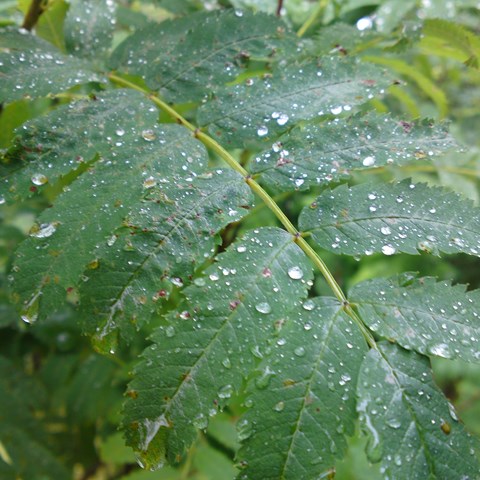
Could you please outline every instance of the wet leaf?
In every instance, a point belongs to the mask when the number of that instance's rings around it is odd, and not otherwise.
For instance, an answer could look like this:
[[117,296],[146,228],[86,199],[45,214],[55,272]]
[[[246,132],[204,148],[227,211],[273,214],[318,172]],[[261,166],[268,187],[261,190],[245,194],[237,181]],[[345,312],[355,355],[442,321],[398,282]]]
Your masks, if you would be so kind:
[[[312,277],[311,266],[290,235],[277,228],[263,228],[249,233],[230,247],[228,251],[220,256],[218,263],[210,266],[194,285],[184,290],[186,300],[168,317],[168,325],[159,328],[152,336],[153,344],[143,354],[145,360],[136,368],[136,376],[128,388],[136,393],[126,402],[124,422],[128,444],[138,451],[147,467],[157,466],[164,461],[178,462],[197,435],[196,429],[206,429],[209,417],[214,415],[241,389],[243,380],[254,368],[258,358],[266,354],[268,342],[282,326],[286,315],[298,306],[306,295],[307,283]],[[302,270],[302,278],[292,279],[286,272],[293,266]],[[158,371],[162,372],[161,378],[156,376]]]
[[402,480],[436,478],[453,478],[476,479],[480,467],[476,456],[479,450],[479,441],[469,434],[458,420],[455,411],[433,381],[427,359],[413,352],[408,352],[392,344],[381,343],[378,350],[371,350],[363,362],[358,383],[358,399],[357,408],[363,430],[368,437],[367,454],[372,462],[381,462],[381,472],[387,477]]
[[[304,207],[299,220],[300,228],[306,232],[311,232],[313,240],[320,246],[339,254],[358,255],[370,255],[378,251],[388,256],[400,252],[415,254],[424,252],[436,255],[440,252],[449,253],[463,252],[478,256],[480,252],[480,217],[470,201],[439,187],[430,188],[423,184],[414,184],[407,180],[399,183],[387,184],[364,184],[352,187],[341,186],[331,191],[326,191],[310,206]],[[372,163],[376,160],[370,156],[365,158]]]
[[409,349],[413,349],[425,355],[431,355],[446,358],[459,358],[471,362],[480,362],[479,340],[480,336],[480,290],[466,292],[465,286],[461,285],[452,286],[449,282],[438,282],[432,277],[416,278],[414,274],[402,274],[388,279],[375,279],[362,282],[354,287],[350,295],[350,300],[357,305],[360,314],[371,330],[385,338],[392,340]]

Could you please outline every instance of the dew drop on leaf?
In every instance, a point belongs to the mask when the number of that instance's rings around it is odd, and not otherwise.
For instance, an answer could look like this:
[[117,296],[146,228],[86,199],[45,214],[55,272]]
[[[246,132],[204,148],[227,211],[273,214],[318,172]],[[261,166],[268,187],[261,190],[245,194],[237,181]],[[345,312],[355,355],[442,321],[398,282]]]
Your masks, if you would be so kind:
[[381,247],[383,248],[381,249],[383,254],[389,256],[395,254],[396,250],[393,246],[389,245],[385,245]]
[[246,250],[246,246],[242,245],[239,245],[236,250],[240,253],[244,253]]
[[296,279],[294,280],[300,279],[302,278],[304,274],[300,267],[296,266],[295,266],[288,268],[288,276],[292,279]]
[[175,328],[171,325],[166,327],[165,332],[166,336],[170,338],[174,336],[176,332],[175,333]]
[[295,355],[299,357],[301,357],[305,355],[305,348],[302,346],[298,346],[294,351]]
[[31,181],[34,185],[39,186],[46,184],[48,182],[48,178],[44,175],[40,173],[36,173],[31,177]]
[[150,142],[154,140],[155,140],[156,136],[154,131],[150,129],[145,129],[147,130],[143,130],[141,134],[143,139]]
[[49,237],[55,233],[56,229],[56,225],[53,223],[45,223],[38,226],[39,225],[34,225],[30,231],[30,236],[37,238],[45,238]]
[[451,358],[452,355],[447,344],[443,343],[440,343],[429,347],[428,351],[430,354],[444,358]]
[[262,302],[258,304],[255,307],[258,312],[265,314],[269,314],[272,310],[272,309],[269,303],[266,302]]
[[193,425],[198,429],[199,429],[203,430],[207,428],[208,424],[208,420],[206,416],[204,414],[200,413],[200,414],[196,416],[193,420]]
[[375,160],[374,157],[370,156],[368,156],[362,161],[363,166],[367,167],[372,166],[375,164]]
[[285,402],[281,401],[277,402],[273,408],[276,412],[282,412],[284,410],[285,406]]
[[218,392],[218,397],[222,399],[227,399],[231,397],[233,393],[233,387],[231,384],[227,384],[219,389]]
[[265,126],[263,125],[257,129],[257,135],[261,137],[266,136],[268,133],[268,128]]
[[150,176],[144,180],[143,183],[143,187],[147,189],[149,189],[155,186],[157,182],[153,176]]

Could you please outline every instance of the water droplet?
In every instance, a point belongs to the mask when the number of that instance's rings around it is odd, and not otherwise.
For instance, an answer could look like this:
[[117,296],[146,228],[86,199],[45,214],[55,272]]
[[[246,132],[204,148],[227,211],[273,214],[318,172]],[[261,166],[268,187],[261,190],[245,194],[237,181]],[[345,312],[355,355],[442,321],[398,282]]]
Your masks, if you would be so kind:
[[452,355],[447,344],[443,343],[442,343],[434,345],[428,348],[428,350],[430,354],[444,358],[451,358]]
[[288,276],[292,279],[296,279],[294,280],[300,279],[302,278],[304,274],[300,267],[296,266],[295,266],[288,268]]
[[298,187],[299,187],[304,184],[305,180],[300,178],[301,179],[295,179],[294,182],[295,186]]
[[285,125],[288,121],[289,120],[289,116],[287,114],[281,113],[283,114],[280,114],[277,120],[277,124],[281,126]]
[[222,364],[225,368],[230,369],[232,365],[231,360],[227,357],[222,360]]
[[242,245],[239,245],[237,248],[237,252],[242,253],[244,253],[246,250],[246,246]]
[[272,309],[269,303],[266,302],[262,302],[258,304],[255,307],[258,312],[265,314],[269,314],[272,310]]
[[253,431],[252,425],[247,419],[243,418],[237,423],[237,433],[238,439],[239,441],[243,441],[250,437],[252,435]]
[[32,175],[31,180],[34,185],[40,186],[45,184],[48,182],[48,178],[44,175],[40,173],[35,173],[37,174]]
[[155,186],[157,182],[156,183],[156,179],[152,176],[150,176],[144,180],[143,185],[144,188],[149,189]]
[[0,205],[3,205],[6,201],[4,197],[5,196],[1,196],[0,194]]
[[375,160],[374,157],[370,156],[368,156],[362,161],[363,166],[367,167],[372,166],[375,164]]
[[39,300],[41,295],[41,291],[36,292],[31,298],[25,305],[21,312],[21,319],[26,323],[32,324],[38,319],[39,305]]
[[281,401],[277,402],[273,408],[276,412],[282,412],[284,410],[285,406],[285,402]]
[[458,417],[456,413],[455,408],[449,401],[448,403],[448,407],[451,418],[455,421],[458,421]]
[[195,417],[192,422],[195,427],[202,430],[206,429],[208,425],[208,418],[203,414],[201,413]]
[[385,245],[381,247],[383,248],[381,249],[383,254],[389,256],[395,254],[396,250],[393,246],[389,245]]
[[39,226],[35,225],[31,228],[30,232],[30,236],[37,238],[45,238],[49,237],[55,233],[57,224],[53,223],[44,223]]
[[231,384],[227,384],[219,389],[218,392],[218,397],[222,399],[227,399],[231,397],[233,393],[234,390],[232,385]]
[[269,385],[271,378],[271,377],[275,375],[274,371],[269,368],[271,367],[266,366],[259,377],[256,378],[255,383],[256,387],[259,389],[264,389]]
[[266,136],[268,133],[268,128],[266,126],[262,125],[257,130],[257,135],[261,137]]
[[107,246],[113,246],[117,239],[117,237],[116,235],[112,235],[107,241]]
[[215,281],[219,280],[220,276],[219,278],[219,273],[215,272],[214,272],[209,275],[210,280]]
[[170,279],[170,280],[172,284],[178,287],[182,287],[183,286],[183,282],[181,278],[177,277],[174,277]]
[[150,142],[156,139],[156,136],[154,131],[150,129],[145,129],[147,130],[143,130],[141,134],[142,138],[147,141]]
[[387,235],[391,234],[391,229],[387,226],[381,227],[381,230],[380,230],[383,235]]
[[244,11],[237,9],[235,11],[235,16],[239,17],[243,17],[243,12]]
[[302,346],[298,346],[294,351],[295,355],[298,355],[296,356],[301,357],[305,355],[305,348]]
[[342,111],[342,106],[339,106],[331,108],[331,110],[330,110],[333,115],[337,115],[341,113]]
[[165,330],[165,333],[167,337],[172,338],[174,335],[175,337],[175,328],[171,325],[169,326],[167,326]]
[[391,418],[386,421],[386,424],[390,427],[394,429],[396,429],[400,428],[401,424],[401,421],[396,418]]
[[205,278],[201,277],[194,279],[194,282],[193,282],[196,286],[201,287],[205,286],[206,284]]
[[308,300],[303,303],[303,308],[308,311],[312,311],[315,307],[315,304],[313,300]]
[[122,136],[125,134],[125,130],[122,128],[118,128],[115,132],[117,136],[121,137]]

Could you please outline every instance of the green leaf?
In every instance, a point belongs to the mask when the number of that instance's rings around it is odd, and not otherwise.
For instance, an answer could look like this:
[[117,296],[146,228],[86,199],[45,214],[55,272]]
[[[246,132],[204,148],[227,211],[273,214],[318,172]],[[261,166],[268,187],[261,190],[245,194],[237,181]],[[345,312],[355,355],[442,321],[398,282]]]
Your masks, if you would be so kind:
[[[146,148],[149,144],[140,138],[142,134],[148,137],[152,125],[157,122],[158,112],[140,93],[129,90],[115,90],[99,95],[93,100],[78,101],[61,107],[45,116],[26,123],[17,130],[17,138],[0,165],[0,179],[5,186],[3,198],[8,202],[19,201],[68,177],[71,181],[76,172],[80,172],[99,155],[107,158],[121,154],[127,156],[135,152],[135,142],[139,139]],[[77,134],[71,135],[73,129]],[[133,149],[128,151],[131,144]]]
[[[30,232],[30,236],[19,246],[13,278],[13,287],[22,306],[24,320],[31,323],[55,311],[64,303],[66,296],[77,284],[85,268],[94,269],[99,266],[97,251],[111,239],[114,230],[120,227],[130,211],[138,206],[155,182],[159,183],[167,170],[170,174],[169,181],[194,176],[202,171],[206,162],[206,149],[184,129],[176,125],[158,126],[152,123],[147,130],[142,129],[145,121],[152,113],[139,102],[135,109],[127,109],[128,115],[122,121],[114,116],[105,118],[93,116],[87,102],[82,102],[79,108],[83,115],[67,117],[74,123],[65,120],[60,138],[62,142],[70,128],[81,130],[86,127],[97,131],[86,148],[103,156],[77,178],[55,201],[53,206],[43,212]],[[103,100],[106,112],[125,95],[115,93],[106,94]],[[75,150],[63,150],[57,161],[65,162],[70,166],[75,163]],[[68,108],[60,113],[68,116]]]
[[368,64],[360,64],[358,59],[327,57],[300,66],[292,65],[276,70],[260,79],[249,79],[243,84],[238,84],[224,89],[214,98],[199,109],[198,120],[201,126],[208,127],[209,132],[225,145],[232,147],[240,147],[245,144],[261,141],[266,142],[286,131],[301,120],[310,120],[322,115],[344,110],[348,111],[354,106],[364,103],[387,87],[390,82],[382,70]]
[[65,0],[53,0],[48,3],[45,10],[41,15],[35,27],[35,34],[49,42],[59,49],[60,51],[65,52],[65,43],[63,29],[65,16],[68,10],[68,5]]
[[354,287],[350,295],[350,301],[356,304],[360,314],[370,329],[383,337],[398,343],[404,348],[416,350],[420,353],[449,358],[459,358],[471,362],[480,362],[480,351],[478,343],[480,336],[480,290],[467,292],[464,285],[451,286],[448,282],[438,282],[432,277],[418,278],[406,273],[389,279],[375,279],[362,282]]
[[66,480],[71,478],[70,473],[55,455],[51,449],[52,441],[38,417],[42,416],[42,409],[45,398],[45,392],[21,371],[8,359],[0,357],[0,417],[0,463],[4,462],[9,465],[15,474],[14,478],[25,478],[36,480],[51,478]]
[[279,191],[287,191],[297,189],[304,189],[317,185],[322,185],[343,180],[349,177],[352,170],[360,170],[388,165],[402,165],[414,162],[418,159],[433,156],[456,144],[444,126],[435,126],[427,120],[416,122],[399,121],[390,117],[371,114],[363,117],[356,116],[346,119],[337,119],[319,124],[307,124],[296,128],[282,137],[268,150],[257,156],[251,166],[252,173],[261,174],[262,181]]
[[453,408],[434,383],[427,359],[413,352],[408,352],[392,344],[380,343],[377,350],[371,350],[363,362],[358,383],[358,410],[362,427],[369,438],[367,453],[372,462],[380,461],[383,476],[397,480],[453,478],[477,479],[480,466],[475,456],[479,451],[479,442],[468,433],[459,421]]
[[104,76],[94,72],[89,64],[79,59],[64,55],[50,44],[24,30],[5,29],[0,32],[0,102],[10,102],[27,96],[32,97],[44,96],[51,93],[57,93],[78,85],[90,82],[105,82]]
[[439,88],[433,80],[429,78],[417,68],[413,65],[408,64],[407,62],[396,58],[381,57],[373,56],[365,56],[363,59],[370,62],[387,67],[397,72],[414,81],[426,96],[430,97],[436,105],[438,109],[440,118],[444,118],[448,112],[448,100],[444,91]]
[[105,55],[111,45],[115,23],[116,2],[109,0],[70,0],[70,7],[66,17],[64,27],[66,47],[68,51],[77,56],[93,60],[97,60]]
[[128,226],[119,229],[94,252],[100,260],[93,270],[87,270],[79,289],[82,300],[81,311],[88,332],[101,341],[117,327],[125,338],[129,337],[149,319],[154,311],[167,300],[174,286],[181,286],[188,281],[195,268],[212,255],[215,247],[215,236],[219,230],[231,222],[240,220],[252,202],[252,195],[242,176],[233,171],[217,171],[174,182],[166,179],[157,187],[151,189],[147,197],[130,212],[125,221]]
[[355,406],[355,393],[359,366],[366,351],[366,344],[359,330],[343,312],[341,306],[335,299],[323,298],[307,299],[302,307],[288,315],[271,348],[273,352],[264,358],[258,367],[259,375],[250,381],[251,394],[245,402],[250,408],[238,423],[239,436],[244,444],[238,455],[241,464],[246,465],[243,475],[250,479],[278,479],[323,478],[334,471],[335,459],[346,454],[346,435],[352,435],[354,430]]
[[433,19],[429,19],[425,21],[423,31],[424,37],[421,44],[423,48],[425,48],[436,55],[447,56],[460,59],[465,62],[470,66],[479,67],[480,45],[480,41],[479,37],[460,25],[453,22],[437,18]]
[[294,50],[293,34],[286,32],[286,25],[277,18],[260,13],[234,11],[230,9],[225,11],[204,12],[146,27],[125,40],[113,53],[110,62],[111,68],[120,69],[125,72],[142,76],[150,88],[157,90],[169,101],[176,102],[198,101],[215,89],[234,79],[248,64],[249,60],[273,61],[284,50]]
[[152,337],[153,345],[144,352],[144,360],[136,369],[136,376],[130,385],[128,395],[132,398],[126,403],[124,424],[126,429],[127,443],[139,452],[146,467],[155,467],[166,458],[171,462],[178,462],[196,437],[196,428],[206,429],[209,418],[227,403],[230,397],[241,390],[243,380],[254,368],[258,358],[265,354],[269,339],[282,324],[289,311],[294,309],[306,295],[307,285],[312,277],[311,266],[291,235],[277,228],[263,228],[249,233],[220,256],[218,264],[210,266],[196,284],[184,290],[186,300],[169,317],[169,324],[159,328]]
[[311,233],[314,240],[321,247],[339,254],[358,255],[370,255],[375,252],[391,255],[398,252],[416,254],[421,251],[438,255],[438,252],[452,253],[463,252],[478,256],[480,251],[480,216],[471,201],[438,187],[430,188],[423,184],[413,184],[408,180],[399,183],[387,184],[363,184],[349,188],[344,185],[320,195],[313,204],[304,208],[299,219],[299,224],[302,231]]

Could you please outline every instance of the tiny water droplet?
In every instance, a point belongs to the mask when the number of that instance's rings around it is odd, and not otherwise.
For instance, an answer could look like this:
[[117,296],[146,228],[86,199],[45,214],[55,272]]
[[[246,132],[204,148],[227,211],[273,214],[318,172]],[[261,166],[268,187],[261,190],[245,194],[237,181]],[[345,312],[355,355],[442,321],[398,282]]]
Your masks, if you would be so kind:
[[30,236],[37,238],[45,238],[49,237],[55,233],[56,229],[56,224],[54,223],[44,223],[39,226],[35,225],[31,228],[30,232]]
[[273,408],[276,412],[282,412],[284,410],[285,406],[285,402],[281,401],[277,402]]
[[385,227],[381,227],[381,232],[383,235],[387,235],[391,234],[391,229],[387,226],[383,226]]
[[242,245],[239,245],[237,248],[237,252],[242,253],[244,253],[246,250],[246,246]]
[[285,125],[288,121],[289,120],[289,116],[287,114],[281,113],[283,114],[280,114],[277,120],[277,124],[281,126]]
[[125,134],[125,130],[122,128],[118,128],[115,132],[117,136],[121,137],[122,136]]
[[232,365],[231,360],[227,357],[226,357],[222,360],[222,364],[225,368],[230,369]]

